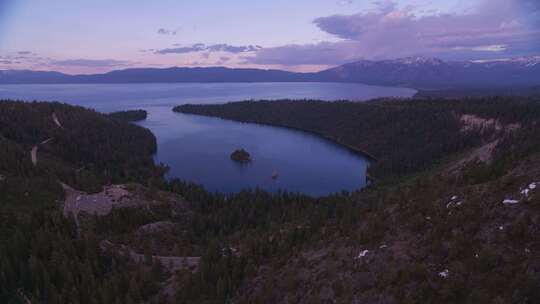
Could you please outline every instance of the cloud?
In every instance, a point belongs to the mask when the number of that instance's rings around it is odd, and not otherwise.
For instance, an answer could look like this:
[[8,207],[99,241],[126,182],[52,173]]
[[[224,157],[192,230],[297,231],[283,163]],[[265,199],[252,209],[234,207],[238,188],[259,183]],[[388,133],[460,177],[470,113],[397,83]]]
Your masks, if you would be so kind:
[[109,59],[70,59],[68,60],[55,60],[50,62],[51,65],[61,66],[68,67],[83,67],[104,68],[115,67],[128,66],[132,64],[128,61]]
[[319,29],[341,40],[336,42],[323,42],[314,44],[290,45],[262,49],[250,57],[244,57],[247,63],[292,65],[309,64],[338,64],[362,58],[369,59],[383,59],[419,55],[441,57],[447,59],[470,59],[478,57],[522,55],[540,53],[540,0],[483,0],[474,10],[464,14],[442,14],[434,13],[417,15],[418,8],[408,7],[400,7],[393,1],[375,1],[376,10],[349,15],[335,15],[317,18],[313,22]]
[[176,35],[180,28],[175,29],[171,29],[159,28],[157,31],[158,34],[163,35]]
[[210,45],[206,47],[206,50],[212,52],[224,52],[235,53],[252,52],[256,51],[262,47],[258,46],[249,45],[245,46],[234,46],[226,44],[216,44],[214,45]]
[[260,49],[254,56],[250,57],[244,56],[245,63],[249,63],[265,65],[274,64],[297,65],[331,65],[340,64],[349,61],[359,59],[357,52],[357,43],[349,41],[344,41],[340,42],[322,42],[314,44],[308,44],[302,45],[298,44],[294,44],[277,47]]
[[337,5],[344,6],[353,4],[353,0],[338,0],[336,1]]
[[181,54],[197,52],[221,52],[236,53],[254,52],[262,48],[259,46],[251,45],[239,46],[235,46],[227,44],[216,44],[208,45],[200,43],[189,45],[184,46],[176,45],[181,47],[173,48],[169,48],[161,49],[154,52],[157,54]]
[[218,58],[220,59],[214,63],[217,65],[223,65],[230,61],[233,58],[226,56],[222,56]]
[[157,54],[163,54],[161,55],[168,54],[183,54],[188,53],[205,51],[206,50],[204,44],[192,44],[194,45],[174,48],[169,48],[161,49],[154,52]]
[[49,65],[50,58],[38,56],[37,54],[29,51],[19,51],[6,55],[0,55],[0,64],[7,65],[24,65],[25,67],[37,65]]
[[388,4],[378,12],[349,15],[337,15],[315,19],[314,23],[322,30],[343,39],[355,40],[369,46],[371,50],[382,55],[380,50],[386,51],[384,45],[391,44],[410,52],[435,51],[447,50],[453,48],[468,47],[472,50],[480,47],[492,45],[503,45],[511,47],[518,41],[527,41],[532,43],[540,38],[538,29],[531,29],[524,24],[520,22],[518,13],[513,6],[508,5],[509,0],[495,0],[490,2],[490,7],[483,5],[475,13],[462,15],[450,14],[423,16],[417,17],[409,8],[399,9],[394,5]]

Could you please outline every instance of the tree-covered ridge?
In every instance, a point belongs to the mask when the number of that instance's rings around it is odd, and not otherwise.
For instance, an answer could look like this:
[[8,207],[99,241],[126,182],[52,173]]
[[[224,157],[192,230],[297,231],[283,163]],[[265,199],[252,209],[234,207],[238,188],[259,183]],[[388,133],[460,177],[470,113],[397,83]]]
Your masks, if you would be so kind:
[[[540,192],[531,192],[526,196],[520,193],[540,178],[539,170],[524,170],[523,166],[539,166],[539,159],[537,154],[522,160],[521,164],[503,176],[475,185],[455,185],[453,178],[442,174],[426,175],[415,179],[412,183],[391,189],[380,189],[361,194],[350,202],[337,206],[336,214],[324,220],[319,234],[313,235],[308,243],[293,249],[289,255],[275,256],[258,267],[258,273],[244,283],[235,299],[239,303],[289,303],[324,303],[330,301],[338,303],[435,303],[536,303],[540,298],[537,287],[540,281],[538,253],[540,242],[538,235]],[[515,206],[502,203],[509,195],[519,201]],[[470,168],[467,173],[475,175],[476,169]]]
[[175,107],[174,111],[225,118],[245,122],[260,123],[293,128],[313,132],[375,157],[377,161],[372,168],[374,174],[378,177],[401,176],[423,170],[453,154],[465,151],[493,139],[497,130],[472,128],[464,132],[463,127],[462,115],[466,114],[475,115],[481,118],[496,119],[502,124],[534,124],[540,116],[540,103],[533,99],[506,97],[500,98],[450,100],[383,100],[361,103],[343,101],[339,102],[329,102],[310,100],[250,101],[236,102],[220,105],[183,105]]
[[10,193],[27,193],[27,197],[33,194],[54,192],[57,198],[62,191],[57,182],[59,180],[79,188],[91,190],[99,190],[103,184],[124,181],[133,181],[144,182],[157,173],[152,157],[156,149],[156,141],[152,133],[144,128],[113,119],[91,110],[59,103],[47,103],[37,102],[27,103],[4,100],[0,102],[0,161],[0,174],[4,176],[4,181],[0,184],[2,200],[11,201],[15,198]]

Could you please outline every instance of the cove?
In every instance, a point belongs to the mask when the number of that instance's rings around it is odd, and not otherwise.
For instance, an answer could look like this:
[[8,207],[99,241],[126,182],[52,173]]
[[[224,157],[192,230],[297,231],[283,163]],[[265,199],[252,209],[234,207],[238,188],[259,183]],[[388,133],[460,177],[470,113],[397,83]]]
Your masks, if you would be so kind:
[[[159,148],[154,161],[170,166],[169,176],[201,184],[208,190],[229,193],[248,188],[258,188],[270,191],[282,190],[303,193],[314,196],[326,195],[344,190],[353,191],[363,188],[366,182],[365,171],[368,164],[367,158],[340,145],[315,135],[296,130],[253,124],[242,123],[215,118],[176,113],[171,110],[173,106],[186,103],[220,103],[250,99],[275,99],[288,98],[293,99],[352,100],[359,101],[380,97],[410,97],[416,92],[410,89],[367,86],[359,84],[329,83],[214,83],[210,84],[82,84],[60,85],[0,85],[0,98],[28,100],[59,101],[91,108],[104,112],[133,109],[145,109],[148,113],[148,119],[137,124],[152,130],[157,139]],[[230,153],[239,148],[245,148],[254,159],[251,164],[243,165],[230,161]],[[278,173],[277,179],[272,179],[273,171]]]

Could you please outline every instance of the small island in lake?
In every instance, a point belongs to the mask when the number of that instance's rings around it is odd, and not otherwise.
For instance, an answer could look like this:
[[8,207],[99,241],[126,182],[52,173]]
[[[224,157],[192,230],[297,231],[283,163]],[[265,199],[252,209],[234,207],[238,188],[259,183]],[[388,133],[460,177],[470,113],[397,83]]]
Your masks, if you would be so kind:
[[243,149],[237,149],[239,150],[235,150],[230,156],[231,160],[244,164],[251,162],[251,157],[249,153]]
[[110,118],[126,122],[135,122],[139,121],[146,120],[147,116],[147,111],[143,110],[129,110],[125,111],[121,111],[115,112],[108,114]]

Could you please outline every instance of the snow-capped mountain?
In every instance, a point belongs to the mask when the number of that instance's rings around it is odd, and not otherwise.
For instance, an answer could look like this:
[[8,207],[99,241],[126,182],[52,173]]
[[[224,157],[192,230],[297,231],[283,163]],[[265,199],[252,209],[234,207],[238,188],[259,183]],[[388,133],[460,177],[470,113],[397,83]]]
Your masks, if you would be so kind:
[[445,61],[436,58],[420,57],[410,57],[390,60],[374,61],[364,60],[343,65],[319,73],[324,79],[347,82],[357,82],[378,85],[389,85],[408,86],[416,88],[440,88],[463,87],[493,87],[530,86],[540,85],[540,56],[532,56],[493,60],[461,61]]

